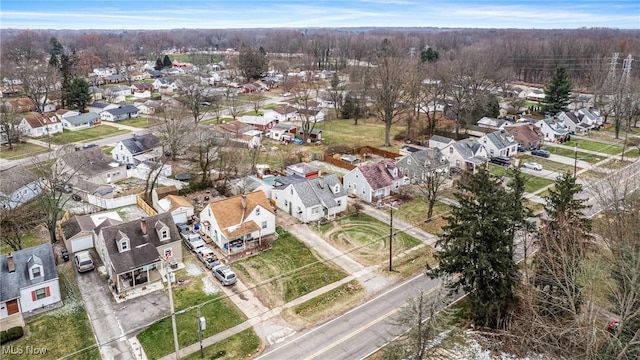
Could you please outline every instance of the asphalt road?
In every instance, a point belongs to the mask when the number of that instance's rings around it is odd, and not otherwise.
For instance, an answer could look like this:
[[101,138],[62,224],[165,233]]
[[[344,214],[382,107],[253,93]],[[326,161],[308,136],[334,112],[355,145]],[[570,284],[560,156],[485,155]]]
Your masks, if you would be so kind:
[[326,359],[330,360],[345,359],[361,359],[369,355],[405,331],[406,327],[402,324],[398,324],[395,320],[402,307],[409,300],[419,295],[420,291],[431,293],[439,289],[440,279],[431,280],[426,275],[419,275],[395,287],[333,320],[322,325],[301,333],[288,339],[288,341],[278,344],[270,348],[256,359],[265,360],[272,359],[276,360],[295,359]]

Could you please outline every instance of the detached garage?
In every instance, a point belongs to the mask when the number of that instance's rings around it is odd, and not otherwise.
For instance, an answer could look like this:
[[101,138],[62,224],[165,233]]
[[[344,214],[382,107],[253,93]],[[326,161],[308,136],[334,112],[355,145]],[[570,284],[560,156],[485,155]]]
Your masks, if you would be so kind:
[[112,224],[118,224],[123,222],[120,216],[115,212],[106,212],[89,215],[75,215],[62,224],[62,234],[64,238],[65,245],[69,252],[74,253],[76,252],[90,249],[94,247],[92,232],[96,227],[103,223]]
[[158,213],[171,212],[173,219],[176,224],[183,223],[187,223],[193,218],[194,212],[194,207],[187,199],[182,196],[174,195],[168,195],[158,201],[156,209]]

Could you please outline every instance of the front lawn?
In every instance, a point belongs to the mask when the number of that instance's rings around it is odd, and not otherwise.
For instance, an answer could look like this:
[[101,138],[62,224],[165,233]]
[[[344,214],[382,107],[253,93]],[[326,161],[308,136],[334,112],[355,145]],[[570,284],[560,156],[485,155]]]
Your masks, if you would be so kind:
[[[526,180],[525,188],[525,192],[532,193],[553,183],[555,181],[553,180],[533,175],[527,173],[523,173],[523,176]],[[509,173],[507,168],[493,164],[489,164],[489,171],[494,175],[500,177],[509,177]]]
[[[204,359],[228,360],[245,359],[249,358],[256,353],[260,346],[260,339],[255,333],[253,329],[247,329],[212,345],[208,346],[203,349],[204,355]],[[182,358],[183,359],[190,360],[203,359],[200,355],[200,350],[194,353]]]
[[288,302],[331,283],[335,282],[347,276],[345,272],[329,262],[324,262],[316,257],[312,251],[291,234],[278,227],[279,238],[273,242],[273,247],[259,254],[234,262],[232,266],[241,281],[249,288],[256,288],[254,294],[270,309]]
[[99,125],[87,129],[72,131],[66,130],[62,133],[56,134],[51,138],[51,143],[61,145],[73,143],[84,142],[90,140],[94,140],[128,133],[128,131],[118,129],[108,125]]
[[[535,162],[541,164],[545,170],[549,170],[561,174],[568,172],[573,174],[574,169],[574,165],[565,164],[548,159],[536,156],[528,155],[521,155],[519,158],[521,163],[528,162]],[[582,168],[578,166],[577,170],[581,170]]]
[[586,139],[582,138],[579,139],[574,137],[569,141],[566,142],[562,145],[573,147],[577,144],[578,150],[583,149],[611,155],[621,154],[622,150],[622,146],[618,145],[614,145]]
[[[416,225],[425,222],[428,208],[428,204],[425,197],[422,195],[417,195],[412,199],[399,206],[398,210],[394,211],[394,216],[412,225]],[[444,214],[450,211],[451,206],[441,201],[436,201],[433,211],[433,216],[436,217]]]
[[7,160],[13,160],[20,159],[48,152],[49,150],[45,147],[44,147],[30,143],[21,143],[17,144],[13,144],[12,150],[8,148],[10,147],[4,145],[0,147],[0,158]]
[[[185,269],[176,272],[176,279],[181,283],[173,288],[174,305],[176,312],[176,323],[179,346],[183,348],[198,341],[197,332],[197,306],[201,305],[200,309],[201,315],[206,318],[206,328],[202,333],[203,338],[211,336],[244,322],[246,318],[235,306],[217,287],[208,276],[203,276],[202,272],[189,274]],[[144,349],[148,359],[157,359],[173,352],[174,348],[171,317],[165,317],[141,332],[137,337]],[[190,270],[199,269],[199,265],[186,259],[185,264]]]
[[152,126],[157,122],[155,119],[147,117],[135,117],[137,118],[133,118],[124,120],[118,122],[118,124],[140,128],[146,128]]
[[[64,304],[63,306],[28,319],[26,323],[28,330],[23,338],[8,344],[4,344],[3,349],[8,346],[38,349],[46,349],[45,355],[37,358],[48,359],[58,359],[73,354],[70,358],[91,360],[100,358],[100,356],[89,320],[86,313],[74,275],[74,270],[70,262],[57,267],[61,293]],[[3,352],[1,357],[3,360],[24,359],[26,354],[8,354]]]
[[[574,159],[575,155],[574,149],[561,148],[556,146],[552,145],[545,144],[545,149],[547,149],[550,153],[572,159]],[[605,157],[588,153],[582,152],[579,146],[577,153],[577,159],[583,161],[593,164],[605,159]]]
[[[358,216],[351,214],[337,220],[332,228],[328,229],[325,234],[325,238],[335,247],[348,254],[352,258],[363,265],[368,266],[381,264],[388,260],[389,248],[389,224],[380,221],[365,214],[360,213]],[[422,242],[404,232],[395,230],[393,240],[393,250],[394,254],[398,254],[414,247]]]

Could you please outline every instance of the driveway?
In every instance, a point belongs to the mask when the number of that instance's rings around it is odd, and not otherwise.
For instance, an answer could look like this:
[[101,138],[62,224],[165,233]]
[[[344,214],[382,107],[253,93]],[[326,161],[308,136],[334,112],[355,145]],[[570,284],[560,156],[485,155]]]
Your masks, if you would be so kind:
[[127,360],[136,358],[128,345],[127,339],[134,336],[145,327],[160,318],[169,314],[169,298],[163,291],[157,291],[141,297],[128,300],[118,305],[107,287],[105,277],[96,270],[90,272],[77,274],[78,284],[99,348],[102,359]]

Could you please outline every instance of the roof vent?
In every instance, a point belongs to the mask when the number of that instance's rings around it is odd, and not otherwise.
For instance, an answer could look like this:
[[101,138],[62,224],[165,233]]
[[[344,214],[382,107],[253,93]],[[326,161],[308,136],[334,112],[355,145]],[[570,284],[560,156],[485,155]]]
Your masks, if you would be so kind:
[[13,257],[13,253],[9,253],[7,256],[7,262],[8,272],[10,273],[15,272],[15,263]]

